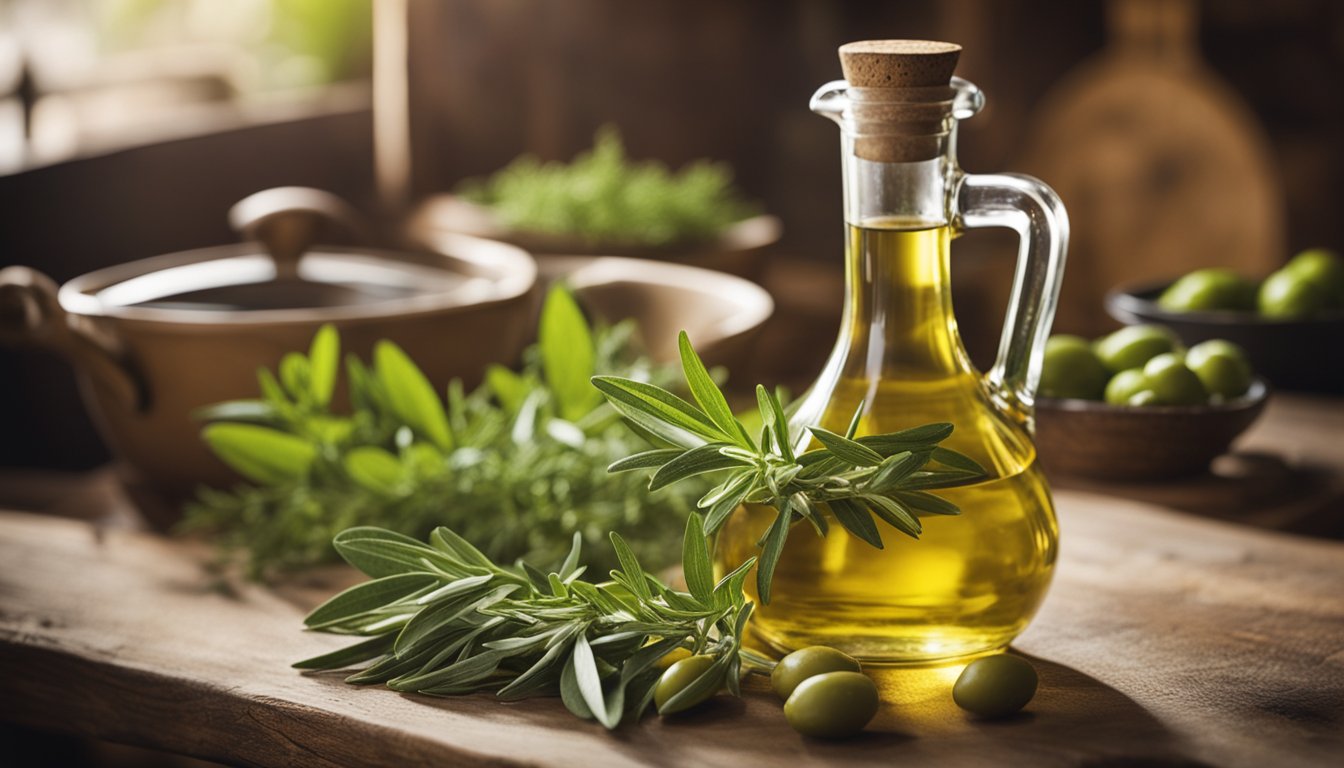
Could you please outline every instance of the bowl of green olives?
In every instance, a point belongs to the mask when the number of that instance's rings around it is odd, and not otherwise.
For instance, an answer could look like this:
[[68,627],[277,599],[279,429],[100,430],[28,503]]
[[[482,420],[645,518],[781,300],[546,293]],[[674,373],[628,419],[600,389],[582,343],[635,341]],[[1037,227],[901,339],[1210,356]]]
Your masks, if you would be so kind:
[[1109,293],[1105,306],[1113,318],[1125,323],[1158,323],[1170,328],[1186,346],[1213,339],[1224,339],[1240,346],[1253,366],[1277,388],[1344,394],[1344,358],[1339,341],[1344,334],[1344,258],[1327,249],[1315,248],[1299,253],[1283,267],[1258,282],[1231,270],[1218,268],[1196,270],[1176,280],[1128,287]]
[[1260,416],[1270,392],[1268,384],[1256,374],[1241,346],[1224,339],[1210,339],[1188,347],[1172,329],[1154,323],[1128,326],[1094,341],[1067,335],[1054,335],[1047,341],[1036,411],[1036,438],[1040,459],[1047,472],[1112,481],[1163,480],[1203,473]]

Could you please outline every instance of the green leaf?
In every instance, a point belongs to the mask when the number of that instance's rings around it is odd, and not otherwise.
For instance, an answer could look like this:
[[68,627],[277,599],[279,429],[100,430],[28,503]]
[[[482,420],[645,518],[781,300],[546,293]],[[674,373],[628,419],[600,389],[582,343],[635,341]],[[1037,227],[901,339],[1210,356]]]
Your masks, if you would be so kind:
[[856,441],[884,456],[902,451],[928,447],[945,439],[953,433],[953,425],[949,423],[933,423],[895,432],[859,437]]
[[492,365],[486,368],[485,380],[490,389],[504,408],[510,412],[517,412],[528,395],[531,385],[524,377],[500,365]]
[[589,382],[595,371],[595,351],[593,339],[587,322],[570,292],[562,286],[556,285],[549,292],[542,309],[539,331],[539,345],[544,375],[559,404],[561,415],[567,420],[576,421],[597,406],[602,399]]
[[860,443],[829,431],[818,427],[812,427],[808,429],[828,451],[836,457],[850,464],[857,466],[877,466],[884,460],[882,455]]
[[868,506],[871,511],[889,525],[912,538],[918,539],[922,531],[922,524],[903,504],[891,498],[878,495],[865,495],[858,499]]
[[868,479],[864,485],[865,489],[875,492],[881,492],[903,481],[926,463],[928,454],[922,453],[914,453],[907,450],[890,456],[883,460],[876,470]]
[[692,346],[685,331],[680,331],[678,339],[679,349],[685,378],[695,400],[712,421],[730,441],[749,449],[755,449],[754,445],[744,429],[734,416],[722,392],[715,383]]
[[877,549],[883,549],[883,543],[878,530],[869,511],[847,499],[834,499],[827,503],[839,523],[852,534]]
[[629,579],[629,585],[638,597],[647,600],[652,596],[648,586],[643,577],[644,572],[635,555],[629,546],[619,534],[611,532],[609,536],[621,566],[621,570]]
[[986,469],[972,458],[959,452],[947,448],[935,447],[931,454],[932,460],[951,468],[957,469],[980,476],[988,476]]
[[710,443],[685,451],[665,464],[655,472],[650,481],[650,490],[657,490],[684,479],[698,475],[742,466],[742,460],[724,454],[719,450],[726,444],[722,443]]
[[766,534],[758,562],[757,577],[757,592],[762,603],[768,605],[770,601],[773,576],[787,539],[792,514],[786,502]]
[[626,414],[630,410],[652,417],[656,420],[710,441],[732,441],[731,436],[723,431],[705,414],[679,397],[657,386],[624,378],[609,376],[594,376],[592,382],[621,413]]
[[361,446],[353,449],[343,458],[343,466],[352,479],[362,487],[383,497],[394,498],[402,494],[405,470],[400,460],[384,449],[374,446]]
[[957,505],[933,494],[921,491],[898,491],[890,494],[906,505],[920,511],[940,515],[959,515],[961,511]]
[[296,352],[290,352],[283,357],[279,367],[280,379],[289,395],[301,402],[309,397],[311,389],[310,385],[311,377],[309,362],[306,357]]
[[309,355],[309,392],[314,402],[324,407],[330,403],[335,388],[340,359],[340,347],[339,334],[332,324],[324,324],[316,333],[310,346]]
[[380,341],[375,347],[374,353],[376,374],[380,384],[389,397],[390,405],[398,417],[441,449],[446,451],[452,449],[453,442],[444,406],[426,376],[398,346],[389,341]]
[[698,508],[708,508],[706,514],[706,532],[712,535],[726,521],[727,517],[755,489],[756,473],[750,469],[733,474],[720,485],[706,493],[697,503]]
[[345,561],[370,576],[376,578],[400,573],[428,571],[425,558],[436,554],[433,549],[410,537],[389,530],[372,527],[354,527],[337,534],[332,544]]
[[761,411],[763,420],[773,434],[776,447],[781,456],[787,461],[791,462],[796,459],[788,429],[788,420],[777,393],[771,392],[761,385],[757,385],[757,392],[758,405]]
[[584,634],[579,632],[569,662],[574,668],[574,674],[580,695],[588,708],[593,714],[606,728],[613,729],[620,720],[612,718],[603,696],[602,683],[591,648]]
[[345,668],[382,656],[390,651],[395,637],[390,634],[371,638],[335,651],[306,659],[292,664],[293,668],[305,670],[328,670]]
[[677,448],[647,450],[619,460],[609,465],[607,470],[610,474],[641,469],[660,467],[686,452]]
[[208,425],[202,431],[203,437],[217,456],[231,467],[249,479],[265,485],[278,485],[298,479],[307,474],[317,456],[317,447],[300,437],[259,425],[235,423],[217,423]]
[[714,588],[713,568],[706,537],[703,529],[700,515],[692,513],[688,518],[683,540],[682,559],[684,575],[691,594],[704,605],[712,605]]
[[849,423],[844,436],[847,439],[852,440],[857,432],[860,425],[865,406],[865,401],[860,401]]
[[340,622],[390,603],[404,599],[419,591],[438,584],[440,579],[432,574],[422,573],[402,573],[365,582],[349,588],[327,600],[306,616],[304,622],[307,627],[316,628]]

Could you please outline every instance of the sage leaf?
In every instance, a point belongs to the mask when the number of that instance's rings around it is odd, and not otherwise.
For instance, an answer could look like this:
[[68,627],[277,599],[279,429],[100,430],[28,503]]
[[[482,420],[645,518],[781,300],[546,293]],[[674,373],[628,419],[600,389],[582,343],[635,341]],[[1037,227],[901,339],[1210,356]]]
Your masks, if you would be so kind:
[[588,324],[572,294],[562,286],[557,285],[549,291],[542,309],[539,330],[539,346],[543,373],[560,406],[561,416],[570,421],[577,420],[593,409],[602,397],[592,387],[589,380],[595,374],[595,346]]
[[340,360],[340,347],[339,336],[334,326],[330,324],[323,324],[315,334],[310,346],[308,357],[308,370],[309,374],[308,389],[313,401],[321,407],[329,404],[335,389]]
[[388,341],[381,341],[374,348],[375,370],[380,384],[387,394],[394,410],[405,423],[427,438],[442,450],[451,450],[453,443],[445,410],[433,387],[423,373],[398,346]]
[[307,474],[318,453],[314,445],[298,437],[264,426],[240,423],[216,423],[205,426],[202,433],[205,440],[220,459],[244,476],[263,485],[277,485],[297,479]]

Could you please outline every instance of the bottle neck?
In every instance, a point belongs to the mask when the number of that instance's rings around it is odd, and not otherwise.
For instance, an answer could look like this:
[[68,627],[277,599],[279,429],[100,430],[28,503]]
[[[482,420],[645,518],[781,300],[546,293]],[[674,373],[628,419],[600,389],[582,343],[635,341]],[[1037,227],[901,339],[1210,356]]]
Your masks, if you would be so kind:
[[848,235],[846,246],[846,296],[841,334],[833,363],[843,378],[939,379],[972,370],[958,335],[950,296],[949,247],[951,236],[950,185],[957,168],[951,153],[951,136],[943,137],[937,158],[915,162],[876,162],[857,157],[848,134],[844,143],[845,213]]
[[877,219],[849,225],[846,252],[846,293],[841,334],[836,347],[838,374],[844,378],[883,379],[943,379],[971,371],[952,312],[948,259],[951,228],[945,223],[918,222],[905,219]]

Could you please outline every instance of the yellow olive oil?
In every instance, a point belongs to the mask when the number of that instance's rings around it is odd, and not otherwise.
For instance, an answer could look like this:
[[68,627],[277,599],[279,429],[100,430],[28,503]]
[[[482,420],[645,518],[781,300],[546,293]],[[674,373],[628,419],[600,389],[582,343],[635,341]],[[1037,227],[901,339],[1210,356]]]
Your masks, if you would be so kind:
[[[833,646],[870,663],[915,664],[968,657],[1004,647],[1025,628],[1047,590],[1056,558],[1058,533],[1050,494],[1022,415],[997,406],[990,386],[969,362],[952,317],[948,275],[949,228],[888,219],[851,227],[847,261],[849,291],[840,341],[819,381],[802,397],[793,426],[819,425],[842,434],[862,401],[864,405],[858,435],[888,432],[932,422],[951,422],[956,431],[942,444],[971,456],[987,469],[990,477],[974,484],[934,491],[961,508],[961,516],[922,516],[923,534],[916,541],[879,522],[885,547],[879,550],[852,536],[831,519],[829,536],[822,538],[806,522],[794,525],[774,577],[771,604],[761,605],[751,579],[747,585],[756,604],[751,636],[767,651],[779,653],[814,644]],[[774,509],[746,506],[733,515],[715,540],[718,567],[728,570],[758,552],[757,544],[774,517]]]

